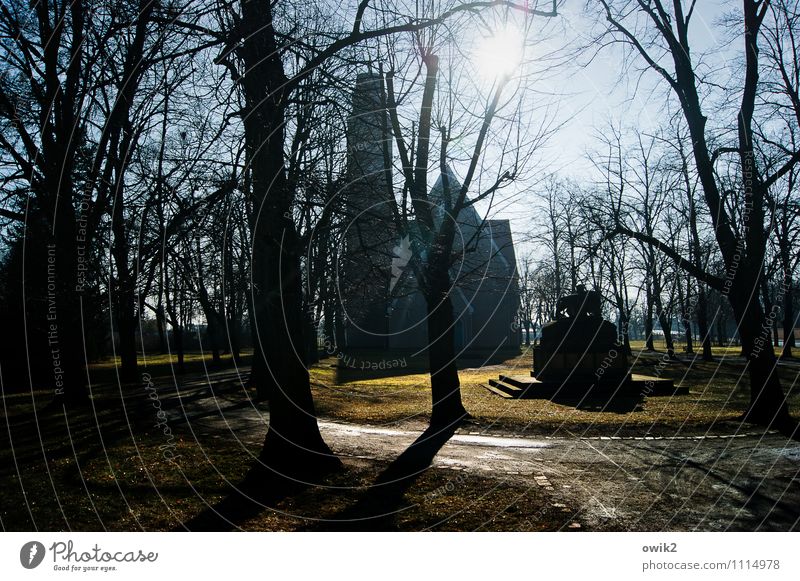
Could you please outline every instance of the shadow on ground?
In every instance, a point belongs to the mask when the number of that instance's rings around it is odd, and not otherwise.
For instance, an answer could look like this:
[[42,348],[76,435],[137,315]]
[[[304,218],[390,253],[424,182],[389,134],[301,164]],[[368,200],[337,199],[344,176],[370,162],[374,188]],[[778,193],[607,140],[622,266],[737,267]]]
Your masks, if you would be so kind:
[[[355,504],[341,511],[325,521],[320,521],[301,530],[314,531],[398,531],[394,516],[402,509],[404,495],[417,479],[431,464],[436,455],[458,429],[458,423],[445,428],[428,428],[395,460],[384,470]],[[266,510],[275,507],[286,498],[302,493],[314,484],[293,482],[279,476],[261,473],[256,477],[252,471],[235,492],[182,525],[178,530],[199,531],[228,531],[237,529]]]
[[404,495],[417,479],[432,463],[435,456],[450,439],[458,428],[458,424],[453,424],[445,428],[431,427],[424,432],[394,461],[379,476],[374,483],[356,504],[339,513],[329,520],[316,525],[312,530],[329,531],[396,531],[395,516],[402,508]]
[[625,414],[642,410],[645,398],[643,393],[626,390],[619,390],[615,391],[577,384],[568,386],[544,387],[537,386],[526,389],[518,397],[522,399],[532,399],[547,400],[557,404],[588,412],[604,412],[620,414]]
[[303,491],[308,485],[291,482],[281,476],[260,474],[257,478],[249,476],[235,488],[235,490],[220,502],[208,508],[190,520],[183,523],[174,530],[181,531],[206,532],[219,532],[239,530],[246,521],[256,517],[265,510],[274,507],[283,500],[288,497]]

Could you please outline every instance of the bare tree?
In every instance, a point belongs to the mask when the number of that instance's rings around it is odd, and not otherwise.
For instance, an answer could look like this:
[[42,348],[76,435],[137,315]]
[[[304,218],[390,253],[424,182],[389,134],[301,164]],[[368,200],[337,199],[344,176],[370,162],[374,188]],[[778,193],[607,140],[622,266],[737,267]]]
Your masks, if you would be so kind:
[[[745,420],[792,429],[792,424],[776,370],[774,353],[770,345],[765,346],[762,334],[765,316],[760,302],[752,298],[759,287],[766,246],[765,226],[766,198],[770,187],[800,159],[800,152],[794,152],[784,165],[771,173],[764,173],[756,157],[753,125],[759,76],[759,43],[761,27],[770,5],[769,1],[743,0],[740,24],[742,28],[744,67],[735,124],[737,137],[733,146],[723,150],[711,148],[706,118],[698,85],[702,77],[693,60],[689,33],[694,3],[686,11],[681,0],[675,0],[669,5],[661,0],[631,0],[620,2],[599,0],[608,26],[602,38],[622,43],[658,75],[678,101],[691,137],[694,163],[709,211],[719,249],[725,264],[726,277],[715,276],[679,255],[667,245],[640,232],[617,227],[615,233],[634,237],[661,250],[677,264],[710,286],[726,293],[735,314],[750,376],[750,405],[744,416]],[[716,159],[730,151],[738,156],[739,186],[745,206],[738,226],[725,203],[726,192],[721,188],[714,166]]]
[[[285,167],[287,107],[304,79],[314,71],[359,43],[397,33],[422,30],[478,9],[510,4],[505,2],[460,2],[435,14],[419,18],[402,18],[395,22],[368,27],[370,0],[361,0],[350,26],[325,30],[330,41],[326,46],[310,46],[302,40],[310,32],[295,10],[266,0],[241,1],[237,10],[224,17],[225,48],[216,60],[228,70],[233,81],[240,86],[244,101],[242,114],[254,210],[258,220],[253,223],[252,291],[256,358],[254,365],[255,382],[268,385],[271,419],[260,459],[262,463],[284,474],[315,472],[340,465],[320,436],[312,400],[306,360],[300,239],[294,217],[295,193]],[[329,25],[320,18],[313,22],[318,26]],[[284,59],[289,51],[295,51],[292,59]]]
[[[765,105],[772,114],[771,119],[779,119],[783,129],[779,139],[770,139],[765,134],[768,128],[758,129],[759,136],[764,143],[763,148],[773,152],[769,160],[779,173],[800,149],[798,138],[800,131],[800,15],[795,4],[786,0],[775,0],[769,5],[770,16],[763,25],[763,36],[765,45],[766,77],[762,82]],[[795,344],[794,329],[797,323],[794,306],[795,278],[800,260],[796,251],[800,230],[797,189],[798,169],[796,165],[792,165],[765,195],[773,217],[773,229],[780,267],[781,280],[779,284],[783,314],[783,347],[781,353],[781,358],[790,358]]]
[[48,304],[49,323],[42,321],[29,336],[31,352],[40,355],[53,349],[58,361],[48,382],[56,394],[67,401],[86,398],[85,377],[80,364],[85,360],[79,315],[81,298],[78,288],[78,219],[75,206],[81,178],[76,170],[81,156],[87,111],[81,104],[86,100],[89,79],[87,45],[84,41],[88,26],[85,2],[79,1],[38,2],[30,8],[24,2],[7,2],[0,5],[0,27],[2,31],[2,76],[0,80],[0,116],[3,122],[0,138],[5,166],[11,171],[4,172],[4,186],[20,186],[9,190],[16,199],[2,214],[4,218],[23,223],[28,212],[30,224],[41,223],[34,238],[28,235],[28,257],[36,257],[36,263],[28,264],[28,295],[41,304]]
[[[434,34],[426,37],[419,36],[420,57],[425,69],[424,87],[417,128],[415,153],[410,155],[398,114],[393,71],[386,76],[387,104],[403,172],[404,184],[421,233],[415,242],[417,247],[410,264],[427,305],[428,350],[432,397],[431,425],[449,426],[468,415],[461,402],[460,385],[456,364],[454,333],[455,324],[451,293],[453,283],[450,272],[452,266],[457,221],[465,209],[501,188],[512,176],[511,171],[501,171],[492,185],[472,199],[467,197],[483,153],[488,132],[497,111],[503,89],[509,79],[500,79],[482,115],[482,121],[476,137],[465,177],[460,186],[450,183],[453,178],[448,165],[448,147],[453,128],[453,116],[441,121],[440,130],[439,168],[442,182],[442,216],[437,218],[439,204],[430,197],[427,178],[429,168],[433,106],[439,72],[439,57],[434,52]],[[401,234],[410,233],[409,222],[402,223],[401,216],[408,216],[408,212],[398,209],[394,213],[400,221]]]

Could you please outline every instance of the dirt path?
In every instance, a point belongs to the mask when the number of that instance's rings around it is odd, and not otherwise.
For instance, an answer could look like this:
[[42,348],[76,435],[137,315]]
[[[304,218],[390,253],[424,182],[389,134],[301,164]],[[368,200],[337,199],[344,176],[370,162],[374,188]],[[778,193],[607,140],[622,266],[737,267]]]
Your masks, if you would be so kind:
[[[544,488],[557,504],[576,508],[575,518],[595,529],[626,528],[633,530],[724,530],[730,528],[785,530],[797,527],[800,510],[800,446],[775,434],[672,440],[530,438],[487,436],[461,430],[445,445],[434,460],[433,467],[478,472],[517,482],[521,486],[538,486]],[[336,452],[366,457],[394,458],[412,443],[420,432],[321,422],[322,433]]]
[[[572,512],[574,520],[593,530],[794,530],[800,528],[800,444],[773,432],[752,432],[723,435],[672,438],[548,437],[519,434],[485,433],[480,426],[472,425],[460,429],[434,458],[432,469],[453,471],[452,482],[458,482],[457,473],[473,473],[524,488],[537,486],[548,495],[553,505]],[[210,389],[205,381],[184,384],[179,397],[174,396],[170,421],[197,435],[237,439],[255,446],[263,440],[269,418],[265,407],[242,403],[241,392]],[[322,419],[319,424],[325,439],[337,455],[391,461],[404,451],[426,427],[419,422],[388,427],[347,424]]]

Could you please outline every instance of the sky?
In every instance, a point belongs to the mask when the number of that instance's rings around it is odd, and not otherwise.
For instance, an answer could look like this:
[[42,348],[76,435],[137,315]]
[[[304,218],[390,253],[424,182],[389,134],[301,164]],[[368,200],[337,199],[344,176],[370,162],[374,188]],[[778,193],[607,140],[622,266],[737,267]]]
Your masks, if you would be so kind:
[[[549,82],[553,93],[564,92],[569,93],[558,100],[559,116],[567,125],[552,138],[551,148],[556,151],[565,171],[579,174],[592,168],[586,154],[593,148],[593,128],[602,127],[608,119],[623,119],[625,123],[646,129],[657,126],[664,107],[663,92],[654,93],[650,90],[657,74],[649,71],[637,87],[638,72],[619,79],[623,64],[619,50],[603,50],[588,66],[580,66],[589,56],[584,53],[560,75],[553,76]],[[720,50],[724,41],[715,23],[724,12],[737,4],[731,1],[699,0],[692,21],[692,36],[690,40],[694,56],[710,50]],[[564,29],[565,34],[550,41],[551,47],[561,41],[567,46],[571,39],[586,38],[592,25],[584,11],[584,1],[566,0],[560,11],[558,26]]]
[[[590,51],[578,51],[536,81],[536,94],[551,94],[552,111],[559,129],[549,138],[536,167],[540,174],[554,173],[584,183],[592,180],[593,168],[589,155],[598,145],[597,132],[611,120],[647,131],[656,128],[661,121],[666,104],[665,85],[652,70],[640,77],[637,70],[622,74],[624,62],[618,49],[605,49],[589,62]],[[724,13],[739,6],[736,2],[717,0],[698,0],[692,20],[690,41],[694,58],[699,59],[705,53],[714,52],[716,56],[708,62],[717,62],[726,55],[735,53],[738,46],[725,47],[726,38],[719,25],[719,20]],[[592,23],[587,16],[584,0],[566,0],[559,10],[558,19],[545,23],[544,42],[532,49],[546,55],[572,50],[587,41],[591,33]],[[515,238],[521,240],[539,213],[525,190],[521,191],[493,217],[510,218]],[[530,60],[535,61],[536,54],[528,54]],[[524,190],[528,184],[519,184]]]

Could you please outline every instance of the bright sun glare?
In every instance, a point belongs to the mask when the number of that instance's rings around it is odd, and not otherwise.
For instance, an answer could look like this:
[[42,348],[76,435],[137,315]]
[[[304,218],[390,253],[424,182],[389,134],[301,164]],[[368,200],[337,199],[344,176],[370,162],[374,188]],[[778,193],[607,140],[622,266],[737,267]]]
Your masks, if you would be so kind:
[[522,60],[523,40],[522,36],[516,28],[507,28],[481,40],[478,44],[475,55],[475,61],[479,74],[488,79],[494,79],[506,75],[512,75],[519,66]]

